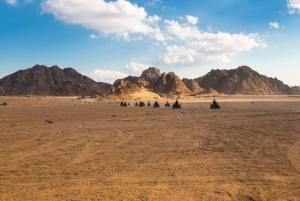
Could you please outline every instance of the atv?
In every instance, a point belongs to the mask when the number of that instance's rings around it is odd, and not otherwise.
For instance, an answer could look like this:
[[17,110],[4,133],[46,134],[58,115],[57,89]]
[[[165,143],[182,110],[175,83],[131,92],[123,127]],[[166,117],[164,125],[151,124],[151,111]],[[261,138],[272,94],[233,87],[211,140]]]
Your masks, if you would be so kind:
[[151,107],[151,105],[149,101],[147,104],[147,107]]
[[159,108],[160,107],[158,103],[154,103],[153,108]]
[[[127,103],[125,102],[121,102],[120,105],[122,107],[127,107]],[[130,105],[129,102],[128,104]]]
[[210,109],[220,109],[220,108],[219,104],[210,104]]
[[174,102],[173,107],[173,109],[181,109],[181,104],[175,104]]
[[165,103],[165,107],[170,107],[170,103]]

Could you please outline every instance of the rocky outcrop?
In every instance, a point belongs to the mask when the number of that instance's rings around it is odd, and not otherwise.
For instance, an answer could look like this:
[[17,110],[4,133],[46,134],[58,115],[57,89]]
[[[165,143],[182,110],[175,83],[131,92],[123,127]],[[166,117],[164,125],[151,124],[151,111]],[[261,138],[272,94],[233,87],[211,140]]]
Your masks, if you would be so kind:
[[174,72],[171,72],[167,74],[165,73],[163,73],[160,77],[154,84],[153,87],[155,92],[156,91],[158,93],[170,95],[173,94],[188,94],[192,92],[187,88],[187,87],[181,80]]
[[158,80],[161,75],[161,74],[160,70],[154,67],[149,67],[149,68],[143,71],[140,77],[145,79],[145,80],[151,84],[153,84]]
[[204,89],[200,87],[198,83],[194,80],[193,79],[189,79],[183,78],[182,81],[187,87],[189,90],[195,94],[201,94],[199,93],[204,92]]
[[134,82],[127,81],[122,79],[117,82],[117,83],[115,82],[113,86],[107,91],[106,95],[119,94],[131,94],[141,90],[144,87],[148,86],[150,84],[143,78],[139,78]]
[[34,67],[24,70],[20,70],[12,74],[0,79],[0,95],[44,95],[57,96],[88,95],[92,95],[101,94],[108,90],[111,86],[110,84],[106,83],[97,82],[79,73],[75,70],[71,68],[60,69],[58,66],[49,67],[41,65],[35,65]]
[[118,83],[120,80],[132,82],[138,81],[136,80],[140,77],[134,76],[130,76],[129,74],[129,76],[122,79],[118,79],[112,84],[114,85],[118,84]]

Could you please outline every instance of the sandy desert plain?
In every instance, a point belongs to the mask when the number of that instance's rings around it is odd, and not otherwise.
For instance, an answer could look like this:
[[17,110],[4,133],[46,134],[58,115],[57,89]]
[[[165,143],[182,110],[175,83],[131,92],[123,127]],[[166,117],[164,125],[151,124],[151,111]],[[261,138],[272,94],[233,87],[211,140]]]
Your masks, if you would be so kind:
[[[102,102],[91,100],[77,101],[75,97],[0,97],[0,103],[7,102],[8,106],[0,106],[0,200],[119,200],[163,200],[188,201],[197,200],[246,200],[295,201],[300,200],[300,97],[276,96],[224,96],[215,98],[220,103],[221,109],[212,110],[208,107],[213,98],[204,98],[179,100],[182,104],[182,110],[174,110],[170,108],[144,108],[134,107],[132,101],[130,107],[120,107],[118,102]],[[159,100],[162,106],[166,100]]]

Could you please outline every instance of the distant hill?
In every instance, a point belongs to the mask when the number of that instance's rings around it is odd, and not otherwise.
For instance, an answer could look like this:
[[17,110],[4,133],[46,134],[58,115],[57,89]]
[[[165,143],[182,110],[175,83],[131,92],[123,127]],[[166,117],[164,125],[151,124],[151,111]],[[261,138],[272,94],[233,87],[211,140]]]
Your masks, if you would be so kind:
[[125,78],[116,80],[113,85],[107,83],[97,82],[79,73],[75,70],[71,68],[60,69],[58,66],[47,67],[40,64],[25,70],[20,70],[12,74],[0,79],[0,95],[41,95],[58,96],[87,95],[91,96],[96,95],[100,95],[107,98],[118,99],[125,99],[129,97],[134,93],[138,93],[147,91],[151,94],[162,97],[181,97],[185,95],[191,95],[204,94],[217,95],[221,93],[228,94],[266,95],[278,94],[295,95],[300,94],[300,87],[296,86],[290,87],[276,78],[271,78],[260,74],[247,66],[241,66],[235,69],[227,70],[212,70],[204,76],[193,79],[180,79],[174,72],[164,73],[161,74],[160,70],[154,67],[150,67],[142,72],[141,76],[129,76]]
[[220,93],[231,94],[246,94],[250,95],[283,94],[300,94],[300,90],[295,87],[290,87],[281,81],[276,78],[272,78],[264,76],[253,70],[247,66],[241,66],[236,69],[228,70],[212,70],[208,73],[202,77],[197,78],[193,79],[204,89],[212,88]]
[[61,96],[84,95],[94,95],[101,94],[107,91],[111,86],[111,84],[105,83],[97,82],[79,73],[75,70],[71,68],[60,69],[58,66],[49,67],[41,65],[35,65],[34,67],[24,70],[20,70],[12,74],[0,79],[0,95],[42,95]]

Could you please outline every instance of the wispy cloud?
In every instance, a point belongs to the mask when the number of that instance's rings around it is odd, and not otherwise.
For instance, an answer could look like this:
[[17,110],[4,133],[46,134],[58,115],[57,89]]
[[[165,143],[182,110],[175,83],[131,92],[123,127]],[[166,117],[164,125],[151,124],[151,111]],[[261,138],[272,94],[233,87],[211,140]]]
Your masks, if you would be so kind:
[[164,3],[160,0],[148,0],[145,4],[145,6],[152,7],[157,7],[161,4],[162,4]]
[[11,5],[17,5],[18,1],[16,0],[4,0],[5,2]]
[[269,24],[270,28],[280,28],[279,22],[278,24],[275,20],[275,22],[270,22]]
[[99,39],[100,37],[101,36],[97,36],[93,34],[92,35],[91,33],[90,38],[95,39]]

